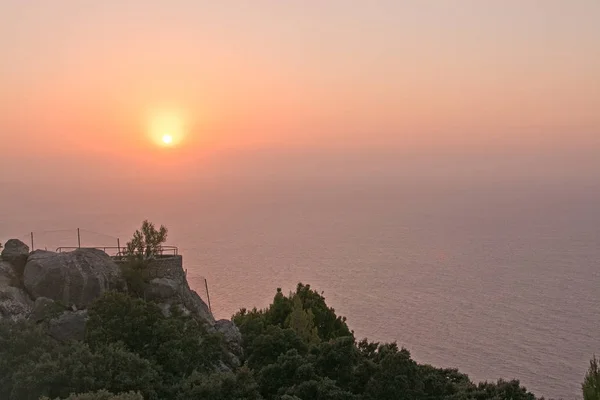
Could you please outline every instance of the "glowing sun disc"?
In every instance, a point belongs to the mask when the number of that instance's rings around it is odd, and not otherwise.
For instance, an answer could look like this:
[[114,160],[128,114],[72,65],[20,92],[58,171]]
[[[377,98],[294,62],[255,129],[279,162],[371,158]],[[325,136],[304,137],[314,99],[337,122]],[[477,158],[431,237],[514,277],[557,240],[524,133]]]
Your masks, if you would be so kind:
[[179,147],[184,142],[188,132],[188,125],[187,116],[181,111],[175,110],[151,111],[148,114],[146,121],[146,129],[148,137],[154,144],[160,147]]

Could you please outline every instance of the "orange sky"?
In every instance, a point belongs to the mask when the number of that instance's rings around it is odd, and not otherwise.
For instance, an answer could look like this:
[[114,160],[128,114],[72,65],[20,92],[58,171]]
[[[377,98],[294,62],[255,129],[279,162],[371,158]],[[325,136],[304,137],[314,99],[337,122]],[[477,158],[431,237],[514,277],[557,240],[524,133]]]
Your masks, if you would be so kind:
[[[109,1],[101,2],[4,0],[0,6],[0,143],[3,148],[0,166],[4,172],[24,153],[52,167],[85,154],[92,168],[99,168],[100,160],[136,158],[143,166],[154,162],[191,163],[208,160],[225,151],[251,152],[262,149],[318,149],[376,151],[395,149],[400,153],[493,152],[499,149],[523,152],[600,149],[600,2],[594,0],[459,1],[367,2],[332,0],[327,2],[233,1]],[[152,116],[165,112],[186,115],[186,136],[176,149],[160,149],[149,139],[147,127]]]

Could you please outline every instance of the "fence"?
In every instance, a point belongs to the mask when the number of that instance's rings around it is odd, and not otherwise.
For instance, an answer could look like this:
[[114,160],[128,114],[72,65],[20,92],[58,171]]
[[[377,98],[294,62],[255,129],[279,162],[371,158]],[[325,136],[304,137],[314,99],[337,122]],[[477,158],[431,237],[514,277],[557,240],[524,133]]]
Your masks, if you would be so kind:
[[[120,243],[120,239],[114,236],[88,230],[77,228],[72,229],[51,230],[39,231],[34,231],[17,238],[29,245],[31,251],[38,249],[51,250],[62,247],[65,248],[70,247],[75,248],[86,247],[106,247],[123,248]],[[93,246],[88,245],[93,243]]]
[[[122,257],[126,255],[126,247],[120,246],[115,247],[109,246],[86,246],[83,248],[91,248],[101,250],[111,256],[116,257]],[[160,246],[157,251],[159,257],[164,256],[174,256],[178,255],[178,248],[174,246]],[[72,251],[82,247],[59,246],[55,251],[59,253]]]
[[[84,229],[76,228],[72,229],[52,230],[30,232],[17,238],[30,246],[30,252],[38,249],[49,250],[53,250],[57,252],[66,252],[75,250],[79,248],[94,248],[103,251],[113,257],[121,257],[125,255],[126,246],[122,246],[118,237]],[[212,312],[207,280],[202,276],[187,276],[187,268],[185,272],[190,285],[207,304]],[[172,246],[161,246],[159,249],[159,257],[179,256],[179,251],[178,247]]]

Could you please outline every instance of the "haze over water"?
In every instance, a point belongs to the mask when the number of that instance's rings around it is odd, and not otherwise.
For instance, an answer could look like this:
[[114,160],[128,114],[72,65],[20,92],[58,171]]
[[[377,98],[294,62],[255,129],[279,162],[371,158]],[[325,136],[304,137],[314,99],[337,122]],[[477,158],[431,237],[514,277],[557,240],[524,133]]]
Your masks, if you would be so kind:
[[397,342],[410,350],[417,361],[461,369],[475,379],[518,378],[538,396],[576,398],[590,357],[599,352],[600,272],[600,2],[594,0],[562,1],[332,1],[322,2],[107,1],[91,3],[4,0],[0,6],[0,240],[35,232],[36,248],[76,245],[76,227],[108,235],[83,232],[83,246],[112,246],[128,239],[144,218],[170,228],[170,243],[181,248],[192,285],[202,292],[201,276],[207,277],[216,316],[227,318],[241,307],[268,306],[278,286],[290,291],[299,280],[325,292],[328,303],[347,319],[358,337]]

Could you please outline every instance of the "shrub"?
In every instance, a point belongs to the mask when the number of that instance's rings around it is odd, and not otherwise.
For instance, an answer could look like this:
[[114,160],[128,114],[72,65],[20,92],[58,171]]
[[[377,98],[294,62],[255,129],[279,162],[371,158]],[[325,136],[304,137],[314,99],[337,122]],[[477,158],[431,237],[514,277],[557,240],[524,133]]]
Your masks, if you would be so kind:
[[162,224],[157,231],[154,224],[145,219],[142,224],[141,230],[136,230],[131,241],[128,242],[126,246],[125,255],[130,258],[147,259],[154,258],[160,254],[162,244],[166,241],[168,230]]
[[[144,400],[141,394],[135,392],[131,392],[115,395],[105,390],[100,391],[81,394],[73,394],[63,400]],[[43,400],[50,400],[47,396],[40,399]],[[54,400],[62,400],[58,398]]]
[[599,360],[594,356],[590,361],[590,366],[586,374],[584,381],[582,385],[583,396],[584,400],[600,400],[600,373]]

